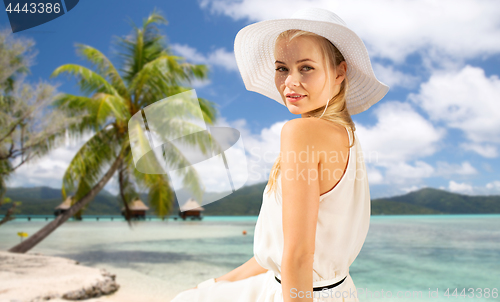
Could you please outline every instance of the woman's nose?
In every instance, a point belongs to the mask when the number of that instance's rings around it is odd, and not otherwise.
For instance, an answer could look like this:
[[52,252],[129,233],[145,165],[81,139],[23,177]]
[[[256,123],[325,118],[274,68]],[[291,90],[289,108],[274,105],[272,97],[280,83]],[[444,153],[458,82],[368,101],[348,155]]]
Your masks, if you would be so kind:
[[290,87],[293,86],[298,86],[299,82],[296,75],[294,73],[290,73],[285,80],[285,85]]

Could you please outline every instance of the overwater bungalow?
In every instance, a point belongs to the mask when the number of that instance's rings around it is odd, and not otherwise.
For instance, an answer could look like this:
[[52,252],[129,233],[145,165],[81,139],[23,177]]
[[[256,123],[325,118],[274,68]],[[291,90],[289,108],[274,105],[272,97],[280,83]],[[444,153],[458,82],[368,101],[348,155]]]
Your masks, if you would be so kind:
[[55,207],[54,215],[57,216],[58,216],[64,213],[71,208],[72,204],[71,204],[73,196],[68,196],[65,201],[60,204],[59,206]]
[[201,211],[202,211],[206,210],[198,204],[198,202],[191,198],[181,207],[180,206],[179,215],[185,221],[187,217],[191,217],[191,220],[197,219],[202,220]]
[[[137,198],[130,204],[129,205],[130,217],[132,218],[141,219],[145,219],[146,217],[146,212],[149,208],[138,198]],[[123,217],[124,216],[125,218],[126,211],[125,207],[122,207],[121,212]]]

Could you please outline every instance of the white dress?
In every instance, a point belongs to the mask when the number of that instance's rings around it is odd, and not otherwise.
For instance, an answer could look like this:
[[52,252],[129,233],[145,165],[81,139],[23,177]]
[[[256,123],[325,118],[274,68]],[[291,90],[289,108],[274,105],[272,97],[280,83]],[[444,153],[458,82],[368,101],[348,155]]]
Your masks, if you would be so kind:
[[[369,229],[370,213],[370,194],[364,159],[359,141],[355,132],[355,145],[350,149],[347,168],[341,179],[333,189],[320,196],[320,203],[316,230],[315,251],[313,266],[313,287],[320,287],[333,284],[347,277],[341,284],[327,291],[315,291],[313,302],[342,301],[359,301],[355,286],[349,272],[349,268],[359,253],[362,247]],[[280,175],[277,182],[277,191],[267,194],[268,186],[264,190],[263,201],[255,228],[254,239],[254,255],[257,262],[269,271],[261,274],[233,282],[222,281],[200,289],[189,289],[178,294],[171,302],[283,302],[283,294],[281,284],[276,280],[275,276],[281,280],[281,260],[283,249],[283,243],[281,189]],[[294,297],[297,293],[289,293]],[[348,141],[352,142],[350,134]]]

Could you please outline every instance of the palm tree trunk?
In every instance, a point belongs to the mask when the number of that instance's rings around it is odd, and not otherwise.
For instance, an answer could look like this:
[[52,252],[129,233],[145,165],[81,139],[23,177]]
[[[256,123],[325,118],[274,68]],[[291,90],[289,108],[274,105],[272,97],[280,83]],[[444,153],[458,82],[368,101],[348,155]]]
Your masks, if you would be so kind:
[[123,156],[121,152],[120,154],[110,168],[98,183],[82,198],[67,211],[65,213],[58,216],[52,221],[45,226],[36,233],[7,251],[17,253],[24,253],[31,249],[48,236],[61,225],[92,200],[103,188],[113,175],[123,160]]
[[123,171],[124,167],[122,166],[123,164],[123,162],[122,162],[119,169],[119,185],[120,195],[125,208],[125,212],[124,214],[126,221],[128,221],[130,226],[131,215],[128,203],[128,201],[125,196],[124,192],[123,183]]

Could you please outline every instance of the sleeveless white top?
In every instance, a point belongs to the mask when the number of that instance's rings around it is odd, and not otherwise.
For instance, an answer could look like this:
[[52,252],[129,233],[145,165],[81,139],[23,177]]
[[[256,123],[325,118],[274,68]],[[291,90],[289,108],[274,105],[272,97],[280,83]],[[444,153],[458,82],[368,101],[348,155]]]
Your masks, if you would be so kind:
[[[355,145],[350,148],[346,171],[334,188],[320,196],[320,201],[316,231],[314,260],[313,265],[313,287],[325,286],[338,282],[349,274],[349,268],[361,250],[369,229],[370,213],[370,198],[369,185],[362,150],[355,131]],[[254,255],[256,260],[262,267],[272,271],[281,281],[281,265],[284,241],[282,223],[281,173],[277,181],[277,192],[267,193],[269,184],[264,191],[262,204],[255,228],[254,239]],[[345,128],[348,133],[350,145],[352,142],[350,132]]]

